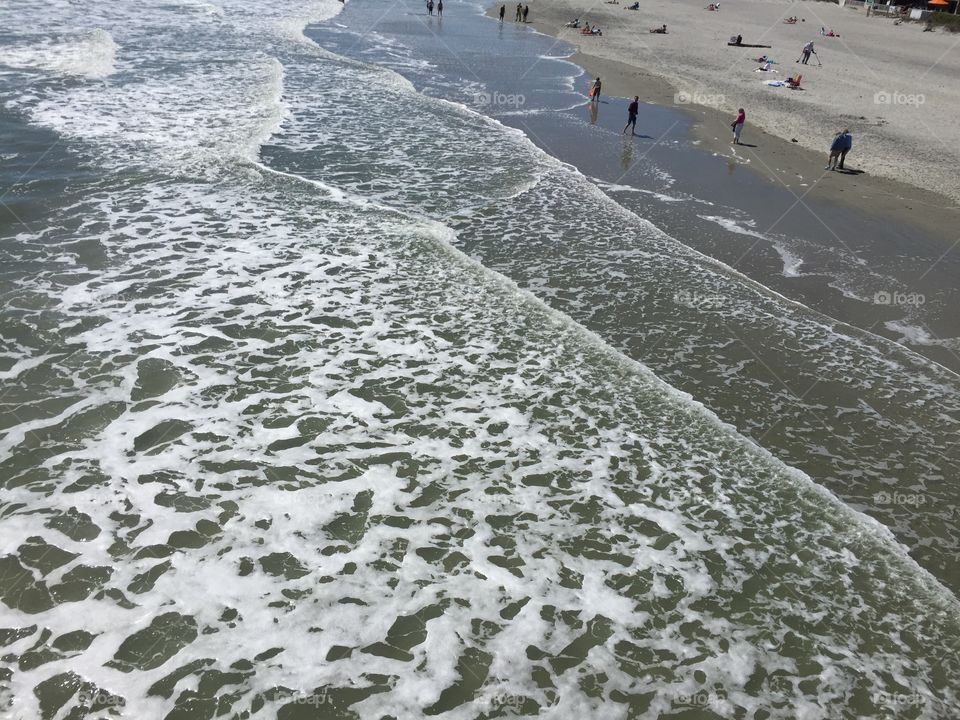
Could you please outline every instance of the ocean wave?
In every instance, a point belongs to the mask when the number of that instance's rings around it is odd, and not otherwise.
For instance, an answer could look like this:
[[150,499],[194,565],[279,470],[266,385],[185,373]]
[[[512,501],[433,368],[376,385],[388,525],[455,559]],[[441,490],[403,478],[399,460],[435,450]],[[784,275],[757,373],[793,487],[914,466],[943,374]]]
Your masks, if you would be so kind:
[[30,45],[17,45],[5,48],[0,57],[0,65],[24,69],[36,69],[70,77],[80,77],[92,80],[101,80],[115,73],[115,61],[118,47],[107,30],[96,28],[91,30],[67,34],[49,36]]
[[[674,369],[722,357],[730,334],[711,335],[710,311],[677,303],[678,292],[695,290],[723,300],[728,319],[767,342],[821,349],[826,372],[851,371],[871,350],[858,338],[838,347],[835,326],[679,244],[571,168],[535,149],[525,135],[462,105],[420,95],[395,73],[337,58],[279,33],[282,11],[247,26],[259,8],[234,1],[223,13],[236,28],[195,29],[185,47],[144,46],[159,76],[131,74],[99,93],[76,90],[19,104],[27,117],[59,131],[104,171],[76,204],[52,212],[47,229],[22,240],[58,258],[62,241],[96,243],[105,258],[98,269],[38,272],[16,287],[15,353],[3,356],[5,401],[16,409],[2,437],[5,505],[0,542],[4,602],[18,629],[4,636],[15,710],[31,715],[81,713],[86,699],[144,718],[215,711],[261,717],[290,713],[439,714],[459,719],[520,710],[562,717],[670,713],[704,690],[715,712],[787,719],[871,711],[906,678],[927,709],[957,705],[957,692],[941,678],[956,671],[957,601],[908,558],[887,529],[848,507],[622,350],[602,322],[624,291],[670,343]],[[868,392],[912,362],[901,354],[852,378]],[[908,388],[919,407],[950,407],[925,375]],[[178,174],[197,165],[217,170],[202,182]],[[38,348],[54,348],[55,357],[32,364]],[[731,378],[750,358],[723,366]]]

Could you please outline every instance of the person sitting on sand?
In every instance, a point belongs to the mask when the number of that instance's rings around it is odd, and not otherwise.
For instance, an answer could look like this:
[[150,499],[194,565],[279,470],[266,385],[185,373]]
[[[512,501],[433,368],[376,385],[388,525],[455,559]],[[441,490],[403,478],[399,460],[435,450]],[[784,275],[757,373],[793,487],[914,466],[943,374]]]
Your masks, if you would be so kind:
[[742,35],[738,34],[735,39],[735,45],[740,46],[742,43]]

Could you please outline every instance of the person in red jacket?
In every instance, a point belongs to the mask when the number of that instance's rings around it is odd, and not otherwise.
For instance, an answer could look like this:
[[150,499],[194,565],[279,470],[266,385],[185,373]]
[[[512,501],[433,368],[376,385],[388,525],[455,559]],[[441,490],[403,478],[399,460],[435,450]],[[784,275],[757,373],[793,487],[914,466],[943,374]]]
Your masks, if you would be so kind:
[[731,124],[733,132],[733,137],[732,144],[740,144],[740,138],[745,120],[745,112],[743,108],[740,108],[736,117]]

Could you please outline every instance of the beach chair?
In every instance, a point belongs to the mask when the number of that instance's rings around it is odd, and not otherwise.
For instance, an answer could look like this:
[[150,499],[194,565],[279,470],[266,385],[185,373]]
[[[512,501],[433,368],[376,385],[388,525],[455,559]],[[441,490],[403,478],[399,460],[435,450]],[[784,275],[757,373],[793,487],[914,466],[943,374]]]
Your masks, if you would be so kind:
[[789,88],[794,89],[800,89],[801,82],[802,78],[801,74],[797,73],[792,77],[787,79],[786,82]]

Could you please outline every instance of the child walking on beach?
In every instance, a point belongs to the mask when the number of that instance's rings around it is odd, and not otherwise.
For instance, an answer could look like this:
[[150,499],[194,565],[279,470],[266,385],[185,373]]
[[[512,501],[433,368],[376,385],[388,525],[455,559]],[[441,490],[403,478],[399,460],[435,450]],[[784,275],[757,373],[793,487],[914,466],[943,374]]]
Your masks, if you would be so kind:
[[745,120],[745,112],[743,108],[739,108],[737,116],[731,124],[733,135],[732,144],[740,144],[740,138]]
[[638,103],[639,97],[635,96],[633,100],[628,107],[628,120],[621,134],[625,134],[628,127],[631,127],[631,135],[635,135],[636,122],[638,113]]

